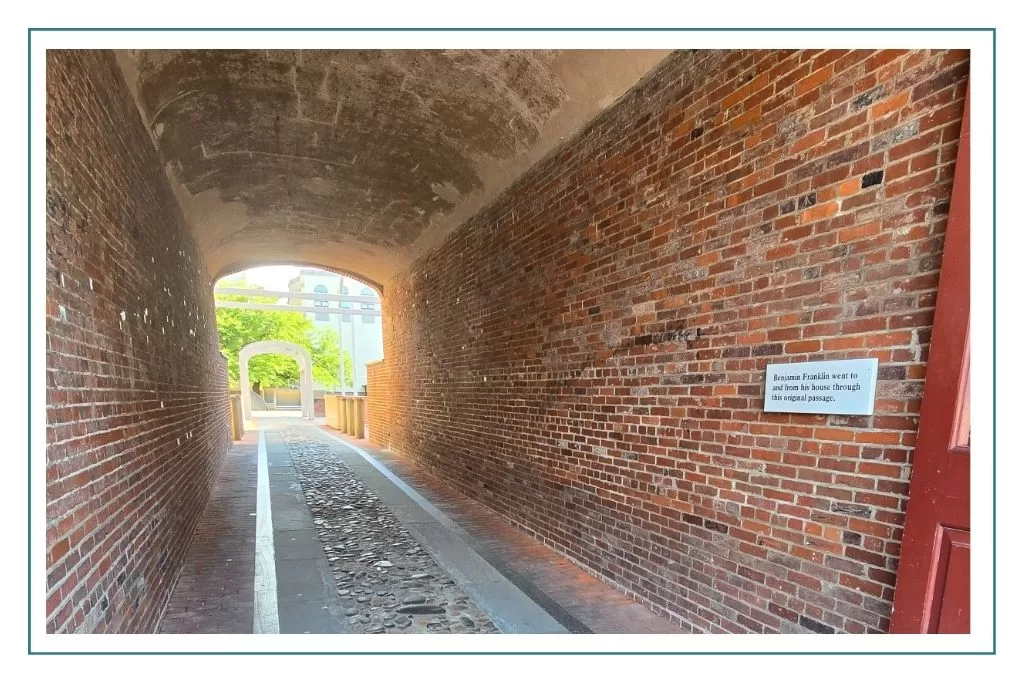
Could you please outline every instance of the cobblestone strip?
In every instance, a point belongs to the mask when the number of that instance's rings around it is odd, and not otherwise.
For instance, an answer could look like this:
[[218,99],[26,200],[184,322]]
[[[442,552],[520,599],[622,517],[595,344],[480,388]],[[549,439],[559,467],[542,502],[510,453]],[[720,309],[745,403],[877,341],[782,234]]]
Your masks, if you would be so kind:
[[430,556],[377,497],[328,445],[320,443],[294,429],[282,429],[282,436],[287,444],[302,488],[338,588],[338,592],[354,632],[381,633],[493,633],[498,631],[489,619]]

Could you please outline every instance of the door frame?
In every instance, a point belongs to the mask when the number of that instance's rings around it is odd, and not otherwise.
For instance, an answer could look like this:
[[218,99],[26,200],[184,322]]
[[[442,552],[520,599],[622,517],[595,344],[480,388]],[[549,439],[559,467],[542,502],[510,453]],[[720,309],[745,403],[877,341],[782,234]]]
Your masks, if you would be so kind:
[[[948,217],[920,416],[917,446],[915,450],[890,629],[894,633],[926,633],[937,631],[939,618],[937,595],[941,595],[945,585],[944,560],[953,546],[969,548],[969,530],[935,525],[940,490],[959,490],[943,486],[953,475],[967,487],[967,495],[953,498],[955,512],[950,517],[970,520],[970,498],[969,491],[970,459],[964,420],[969,418],[970,306],[970,87],[966,94]],[[957,454],[963,461],[945,460],[950,469],[936,470],[939,462],[928,456],[939,447],[939,436],[945,440],[945,454]],[[923,433],[937,427],[942,434]]]

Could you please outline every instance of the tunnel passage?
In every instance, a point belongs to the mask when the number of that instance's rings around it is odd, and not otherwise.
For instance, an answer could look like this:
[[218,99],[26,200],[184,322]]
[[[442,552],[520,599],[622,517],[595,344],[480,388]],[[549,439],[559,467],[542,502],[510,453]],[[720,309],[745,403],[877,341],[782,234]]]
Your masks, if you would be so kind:
[[[381,54],[261,53],[58,53],[48,61],[48,186],[48,332],[52,343],[49,463],[57,469],[48,508],[49,626],[56,630],[145,630],[161,600],[226,441],[209,281],[232,269],[269,262],[315,263],[360,275],[383,290],[385,360],[370,370],[371,436],[378,443],[426,468],[660,614],[694,632],[872,632],[887,631],[969,63],[963,51],[736,50],[615,55],[448,53],[437,55]],[[875,414],[861,417],[763,413],[763,371],[768,363],[869,356],[880,360]],[[105,482],[120,482],[118,471],[83,477],[87,467],[107,468],[105,456],[153,468],[154,486],[122,494],[122,502],[146,500],[144,510],[118,534],[153,525],[171,536],[162,557],[93,525]],[[152,200],[134,205],[84,176],[77,154],[86,149]],[[196,438],[155,405],[183,383],[205,430]],[[74,337],[73,320],[95,306],[94,329],[111,336],[116,359]],[[107,437],[85,436],[80,415],[91,404],[115,413]],[[115,401],[96,402],[80,389],[107,362],[105,389],[124,390]],[[617,77],[588,80],[587,58],[618,64]],[[198,453],[186,470],[164,464],[182,443]],[[129,131],[131,156],[118,146],[108,116]],[[173,328],[157,338],[154,329],[182,297]],[[188,368],[173,383],[160,357]],[[128,394],[126,376],[153,388],[150,393]],[[130,248],[120,259],[95,233]],[[158,353],[141,344],[145,334],[169,346]],[[165,493],[186,489],[187,510]]]

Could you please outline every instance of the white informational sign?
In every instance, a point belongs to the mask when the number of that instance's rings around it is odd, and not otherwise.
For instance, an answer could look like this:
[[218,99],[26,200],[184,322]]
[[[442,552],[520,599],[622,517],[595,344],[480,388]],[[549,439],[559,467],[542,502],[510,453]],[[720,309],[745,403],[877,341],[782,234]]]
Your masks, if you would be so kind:
[[831,414],[848,415],[869,415],[873,413],[878,361],[874,358],[780,364],[768,364],[766,371],[764,412]]

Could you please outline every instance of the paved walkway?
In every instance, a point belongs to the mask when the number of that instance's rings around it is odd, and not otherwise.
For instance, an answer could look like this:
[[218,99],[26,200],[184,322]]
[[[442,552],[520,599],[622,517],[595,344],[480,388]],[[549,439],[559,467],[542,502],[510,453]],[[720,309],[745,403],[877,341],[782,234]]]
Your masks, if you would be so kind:
[[253,621],[257,443],[255,433],[249,433],[228,452],[212,494],[195,533],[183,566],[159,627],[160,633],[252,633]]
[[679,633],[679,629],[508,524],[496,515],[403,459],[321,425],[295,419],[264,419],[231,449],[193,541],[159,628],[164,633],[489,633]]

